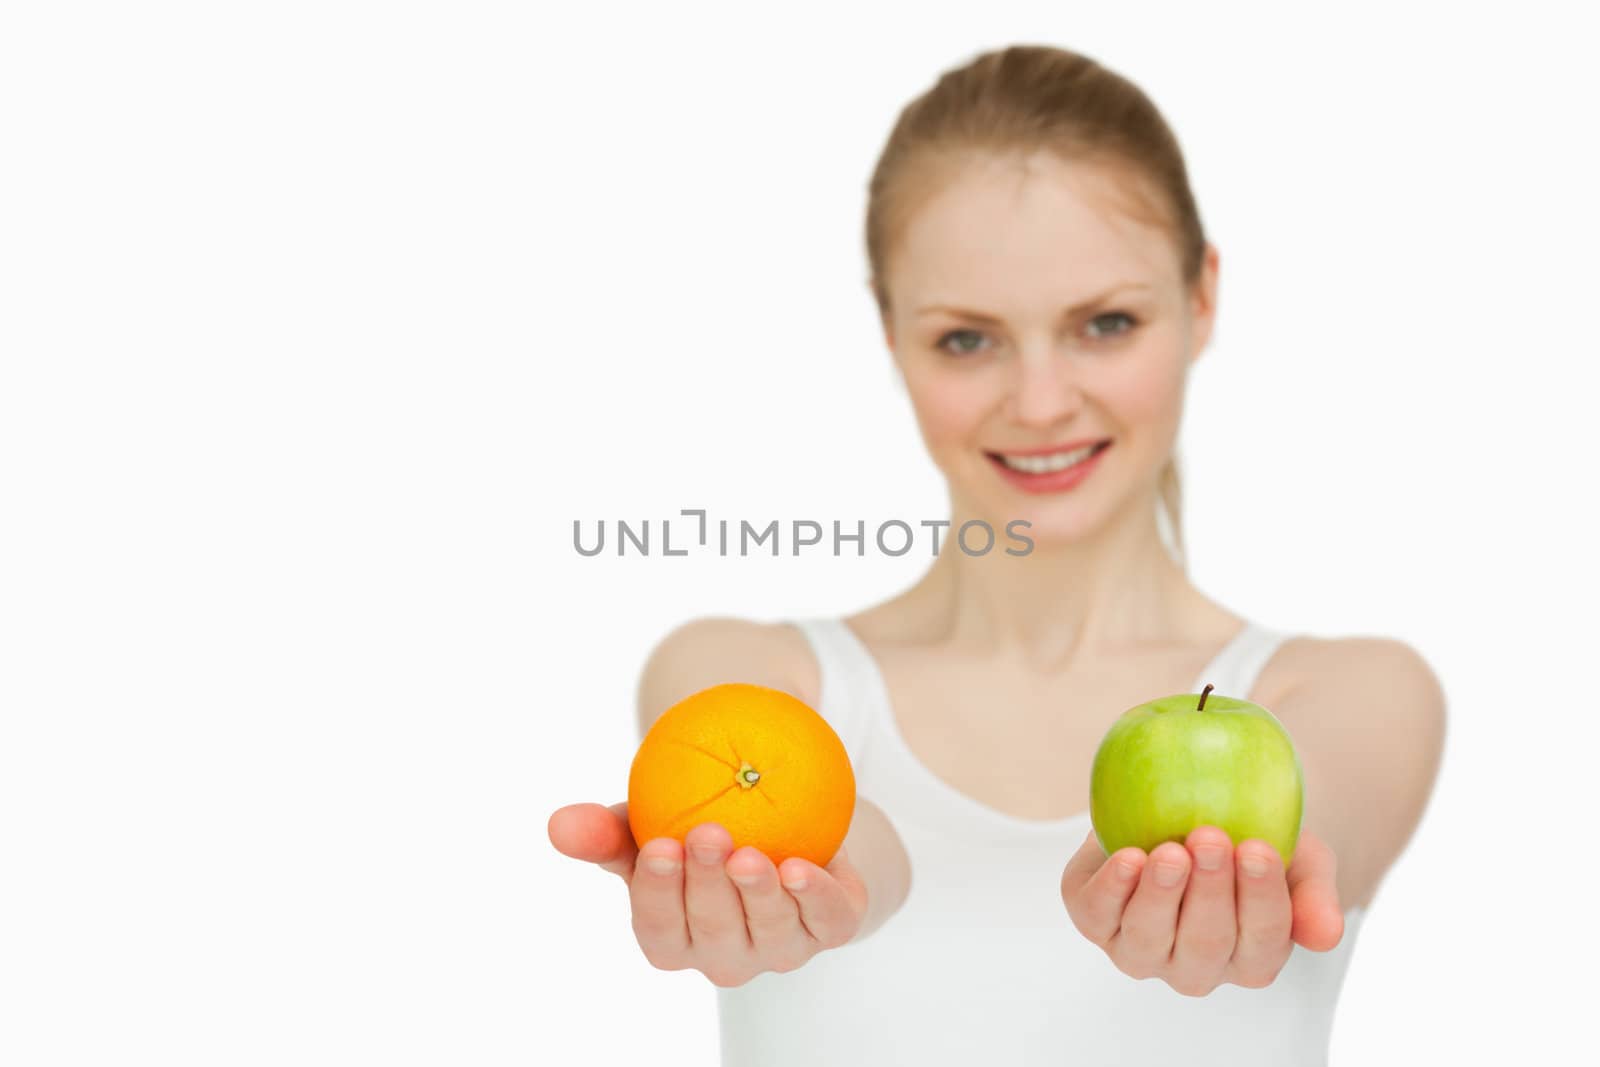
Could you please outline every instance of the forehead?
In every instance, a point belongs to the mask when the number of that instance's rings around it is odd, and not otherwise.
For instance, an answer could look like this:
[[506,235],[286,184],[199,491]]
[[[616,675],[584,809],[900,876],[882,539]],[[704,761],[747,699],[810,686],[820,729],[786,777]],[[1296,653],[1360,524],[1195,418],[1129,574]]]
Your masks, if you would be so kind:
[[1053,306],[1121,281],[1144,281],[1161,288],[1177,285],[1179,266],[1171,235],[1151,220],[1138,218],[1128,173],[1040,154],[1028,157],[981,157],[955,165],[933,193],[906,220],[890,268],[892,290],[904,301],[957,300],[996,309],[1027,306],[1037,300]]

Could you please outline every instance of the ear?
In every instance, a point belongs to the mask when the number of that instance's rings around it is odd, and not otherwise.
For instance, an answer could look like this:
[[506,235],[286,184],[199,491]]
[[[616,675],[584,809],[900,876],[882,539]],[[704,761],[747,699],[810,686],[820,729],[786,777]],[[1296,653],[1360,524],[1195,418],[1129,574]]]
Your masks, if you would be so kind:
[[904,372],[895,348],[892,323],[889,314],[880,312],[880,322],[883,332],[884,339],[889,356],[889,368],[892,381],[895,387],[902,393],[908,393]]
[[1220,256],[1216,246],[1208,242],[1203,257],[1200,276],[1189,295],[1192,327],[1192,347],[1189,358],[1191,363],[1197,360],[1209,343],[1215,323],[1219,274]]
[[886,315],[882,319],[885,341],[889,356],[889,368],[891,377],[896,388],[903,393],[908,393],[903,366],[895,350],[891,325]]
[[875,307],[879,310],[880,323],[887,348],[892,354],[894,350],[894,343],[892,325],[890,317],[879,298],[878,292],[870,278],[866,284],[871,298]]

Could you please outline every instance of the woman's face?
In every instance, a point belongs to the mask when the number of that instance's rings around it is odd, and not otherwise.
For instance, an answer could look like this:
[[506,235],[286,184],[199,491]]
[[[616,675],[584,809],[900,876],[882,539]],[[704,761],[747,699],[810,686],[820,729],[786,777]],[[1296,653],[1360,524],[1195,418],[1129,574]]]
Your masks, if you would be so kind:
[[[1213,315],[1217,255],[1209,246],[1200,291],[1187,291],[1171,234],[1119,211],[1112,193],[1116,176],[1042,154],[1027,159],[991,157],[971,164],[915,211],[893,251],[885,280],[891,307],[884,329],[915,410],[926,447],[949,481],[957,512],[989,521],[1000,539],[1013,518],[1031,522],[1026,534],[1040,544],[1078,541],[1124,509],[1153,502],[1160,471],[1172,453],[1181,419],[1188,366],[1208,341]],[[1046,452],[1043,463],[1061,463],[1063,446],[1107,441],[1111,444],[1077,475],[1014,471],[1014,465],[1041,466],[1040,456],[1018,461],[1018,454]]]

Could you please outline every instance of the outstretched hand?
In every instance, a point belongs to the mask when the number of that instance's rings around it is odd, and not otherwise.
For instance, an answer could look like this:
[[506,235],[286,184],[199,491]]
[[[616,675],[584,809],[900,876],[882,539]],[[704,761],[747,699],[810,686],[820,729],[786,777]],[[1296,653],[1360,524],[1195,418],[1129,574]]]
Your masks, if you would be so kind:
[[1120,971],[1136,979],[1159,977],[1180,994],[1199,997],[1226,983],[1261,989],[1275,980],[1297,943],[1312,951],[1329,951],[1342,940],[1344,921],[1335,881],[1336,857],[1326,843],[1303,829],[1287,872],[1275,848],[1259,839],[1246,839],[1235,848],[1226,832],[1215,826],[1195,827],[1184,843],[1163,842],[1148,854],[1132,845],[1107,857],[1093,831],[1063,869],[1060,890],[1070,918],[1082,935],[1105,951]]
[[628,885],[634,935],[649,963],[661,970],[698,969],[718,987],[734,987],[765,971],[792,972],[821,951],[843,945],[856,935],[868,909],[865,883],[842,847],[825,868],[798,857],[787,858],[780,867],[752,845],[734,849],[728,829],[711,821],[689,829],[685,845],[672,838],[655,838],[637,848],[628,826],[626,801],[607,807],[592,803],[569,804],[550,815],[548,837],[559,852],[615,873]]

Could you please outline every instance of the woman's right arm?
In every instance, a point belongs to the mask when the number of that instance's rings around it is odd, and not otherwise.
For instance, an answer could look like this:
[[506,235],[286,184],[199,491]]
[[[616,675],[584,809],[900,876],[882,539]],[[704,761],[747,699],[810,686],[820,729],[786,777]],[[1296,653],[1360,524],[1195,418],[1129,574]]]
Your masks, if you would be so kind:
[[[698,969],[718,986],[736,986],[765,971],[791,972],[817,953],[868,936],[904,902],[910,886],[910,866],[904,847],[883,811],[860,796],[843,846],[825,869],[793,857],[780,870],[761,852],[748,846],[733,851],[727,830],[711,822],[694,827],[686,836],[689,853],[675,840],[661,837],[636,848],[628,825],[626,804],[570,804],[551,815],[548,834],[559,851],[611,871],[628,883],[635,935],[647,959],[662,970]],[[694,619],[671,632],[651,652],[640,679],[637,711],[641,738],[663,711],[690,694],[726,681],[746,681],[781,689],[816,707],[817,669],[799,634],[788,627],[723,618]],[[694,849],[704,846],[713,850],[710,863],[695,859]],[[806,885],[789,888],[794,875],[805,875]]]

